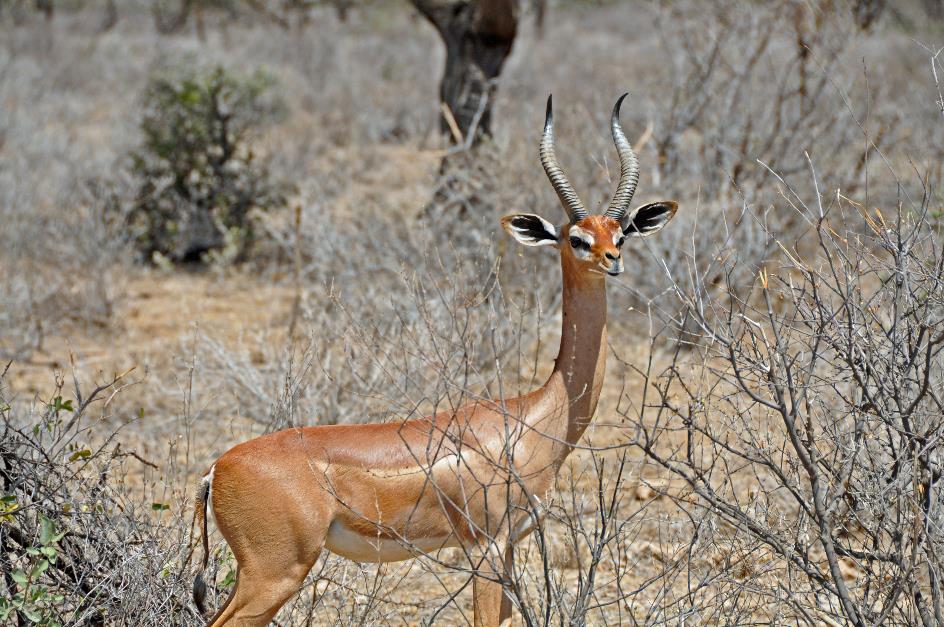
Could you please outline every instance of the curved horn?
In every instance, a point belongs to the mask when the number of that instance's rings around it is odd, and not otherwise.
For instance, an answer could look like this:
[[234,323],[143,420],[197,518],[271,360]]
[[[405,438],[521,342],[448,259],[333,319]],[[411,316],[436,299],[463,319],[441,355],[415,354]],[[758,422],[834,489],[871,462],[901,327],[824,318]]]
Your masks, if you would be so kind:
[[587,212],[557,161],[554,150],[553,125],[552,96],[548,96],[545,125],[540,146],[540,159],[545,171],[557,194],[571,222],[576,222],[588,216]]
[[615,104],[611,119],[611,128],[613,139],[618,151],[620,160],[620,179],[617,189],[611,202],[604,215],[619,221],[625,216],[637,186],[639,177],[639,168],[638,161],[630,143],[627,139],[620,125],[619,116],[621,104],[628,94],[624,93]]

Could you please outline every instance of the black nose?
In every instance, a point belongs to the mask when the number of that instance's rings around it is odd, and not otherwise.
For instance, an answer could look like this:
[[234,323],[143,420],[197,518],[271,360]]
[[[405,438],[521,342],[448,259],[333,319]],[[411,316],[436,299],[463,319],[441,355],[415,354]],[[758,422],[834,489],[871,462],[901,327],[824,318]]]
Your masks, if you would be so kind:
[[606,252],[605,255],[609,260],[615,260],[619,258],[619,253],[613,254],[609,252]]

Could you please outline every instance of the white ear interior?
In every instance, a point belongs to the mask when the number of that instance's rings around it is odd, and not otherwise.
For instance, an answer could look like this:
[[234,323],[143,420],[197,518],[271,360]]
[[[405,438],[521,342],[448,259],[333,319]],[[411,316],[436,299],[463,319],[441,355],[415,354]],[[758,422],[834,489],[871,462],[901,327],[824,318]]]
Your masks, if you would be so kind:
[[644,205],[638,208],[628,216],[623,227],[623,234],[628,237],[646,237],[659,231],[674,217],[678,207],[677,203],[673,201],[663,201]]
[[534,214],[517,214],[503,217],[501,221],[506,231],[510,234],[520,243],[530,246],[557,245],[559,238],[559,232],[553,224],[539,216]]

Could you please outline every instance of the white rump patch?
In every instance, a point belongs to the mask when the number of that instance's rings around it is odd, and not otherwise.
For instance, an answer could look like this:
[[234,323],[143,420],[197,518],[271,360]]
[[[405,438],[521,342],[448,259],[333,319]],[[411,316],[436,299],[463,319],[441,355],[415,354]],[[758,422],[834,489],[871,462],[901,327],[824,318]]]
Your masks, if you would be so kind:
[[201,483],[206,485],[207,494],[206,498],[207,500],[207,509],[208,513],[207,515],[213,519],[215,526],[215,516],[213,513],[212,486],[215,473],[215,464],[211,466],[210,471],[202,478]]

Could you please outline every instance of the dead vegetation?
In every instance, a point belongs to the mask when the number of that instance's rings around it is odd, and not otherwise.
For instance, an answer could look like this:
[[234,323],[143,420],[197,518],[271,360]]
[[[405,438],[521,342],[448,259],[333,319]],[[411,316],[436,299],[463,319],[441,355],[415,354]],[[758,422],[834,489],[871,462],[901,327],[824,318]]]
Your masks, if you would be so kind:
[[[524,20],[497,89],[489,140],[441,174],[437,81],[444,58],[435,32],[404,3],[353,7],[342,22],[333,7],[313,7],[287,30],[271,20],[210,14],[163,35],[145,2],[122,5],[120,19],[102,32],[98,7],[0,23],[0,356],[13,362],[2,380],[3,458],[0,524],[6,588],[1,612],[41,591],[31,607],[49,624],[199,624],[189,605],[187,544],[194,479],[214,455],[249,436],[291,424],[399,420],[470,400],[530,389],[549,371],[558,323],[557,267],[547,255],[519,255],[497,234],[499,215],[557,206],[537,164],[543,102],[550,91],[559,110],[558,153],[574,184],[593,209],[609,195],[616,168],[605,128],[613,98],[629,89],[623,125],[638,144],[643,173],[638,200],[675,196],[682,204],[677,222],[626,260],[628,272],[609,287],[612,361],[596,425],[561,475],[544,530],[523,546],[507,583],[523,624],[789,623],[940,624],[940,436],[940,224],[944,130],[940,25],[925,21],[918,2],[860,32],[841,3],[603,3],[589,7],[550,3],[541,36]],[[273,174],[298,186],[287,210],[258,214],[255,252],[241,264],[221,258],[199,273],[136,265],[129,235],[106,219],[103,188],[131,199],[137,187],[121,165],[140,142],[141,96],[154,67],[193,55],[243,74],[263,66],[275,77],[286,110],[253,144]],[[324,557],[280,618],[283,624],[461,623],[471,619],[468,564],[446,551],[418,561],[377,567]],[[220,593],[232,582],[231,559],[219,545],[212,560]],[[21,625],[32,619],[21,606],[1,615]],[[133,366],[138,368],[95,394],[88,391]]]

